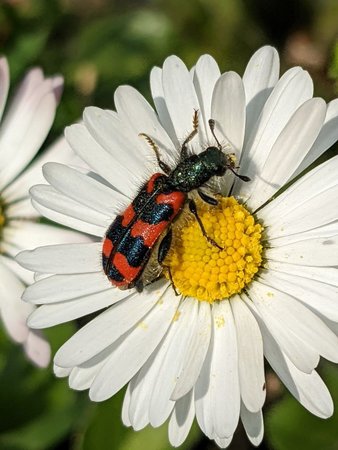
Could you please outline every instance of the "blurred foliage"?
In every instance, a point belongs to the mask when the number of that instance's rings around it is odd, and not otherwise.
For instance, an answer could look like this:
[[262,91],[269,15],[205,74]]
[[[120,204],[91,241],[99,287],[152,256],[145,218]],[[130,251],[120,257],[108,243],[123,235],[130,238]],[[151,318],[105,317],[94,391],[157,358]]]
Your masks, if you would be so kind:
[[338,42],[337,42],[333,49],[333,51],[331,63],[329,71],[329,75],[335,82],[335,92],[338,93]]
[[[210,53],[218,60],[222,71],[231,69],[242,73],[248,58],[259,46],[269,43],[276,46],[281,53],[283,70],[292,65],[300,64],[310,72],[315,82],[316,94],[330,101],[338,91],[338,53],[337,34],[338,2],[333,0],[214,0],[49,0],[0,0],[0,52],[9,58],[12,86],[19,81],[29,66],[40,65],[49,76],[60,72],[65,78],[65,89],[53,129],[47,140],[47,144],[63,131],[64,126],[75,121],[81,116],[83,108],[88,105],[112,108],[114,91],[119,84],[131,84],[149,98],[149,71],[155,65],[162,65],[166,55],[177,54],[191,67],[202,53]],[[65,380],[56,379],[49,369],[39,370],[31,366],[25,359],[20,348],[10,343],[2,333],[0,339],[0,450],[168,450],[167,425],[157,429],[148,428],[136,433],[121,425],[122,392],[107,402],[95,405],[88,400],[87,392],[78,393],[69,389]],[[324,422],[312,416],[287,394],[279,403],[272,403],[273,391],[268,382],[267,432],[261,449],[290,450],[304,448],[329,450],[338,448],[337,417]],[[217,449],[194,427],[182,449],[207,450]],[[63,325],[48,331],[54,352],[74,331],[76,325]],[[324,368],[323,374],[338,405],[337,371],[330,366]],[[240,427],[229,449],[252,449]]]

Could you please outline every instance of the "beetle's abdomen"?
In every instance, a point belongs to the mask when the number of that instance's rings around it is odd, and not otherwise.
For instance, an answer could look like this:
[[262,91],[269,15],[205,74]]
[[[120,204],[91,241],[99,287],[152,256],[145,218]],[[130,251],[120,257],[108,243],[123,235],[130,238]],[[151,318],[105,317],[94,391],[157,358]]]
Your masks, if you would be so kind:
[[160,177],[167,178],[162,174],[154,174],[151,178],[142,188],[137,196],[122,215],[118,215],[107,231],[103,244],[102,255],[103,268],[108,278],[112,284],[121,288],[131,288],[141,275],[150,257],[152,249],[163,232],[182,209],[187,195],[179,191],[163,192],[156,182]]

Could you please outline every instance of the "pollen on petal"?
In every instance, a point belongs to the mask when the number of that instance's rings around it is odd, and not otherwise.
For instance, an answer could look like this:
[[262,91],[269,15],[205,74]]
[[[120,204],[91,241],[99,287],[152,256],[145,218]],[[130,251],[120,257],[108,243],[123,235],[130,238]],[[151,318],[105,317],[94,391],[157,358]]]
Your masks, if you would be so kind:
[[240,204],[232,197],[218,198],[218,206],[210,206],[201,201],[197,201],[197,210],[208,237],[217,243],[217,247],[206,239],[193,215],[186,212],[182,223],[173,228],[173,243],[164,263],[164,272],[167,277],[172,279],[176,289],[183,295],[193,297],[201,301],[212,302],[229,298],[233,295],[239,293],[250,283],[262,264],[262,250],[261,237],[263,229],[262,225],[255,222],[254,218],[245,207]]

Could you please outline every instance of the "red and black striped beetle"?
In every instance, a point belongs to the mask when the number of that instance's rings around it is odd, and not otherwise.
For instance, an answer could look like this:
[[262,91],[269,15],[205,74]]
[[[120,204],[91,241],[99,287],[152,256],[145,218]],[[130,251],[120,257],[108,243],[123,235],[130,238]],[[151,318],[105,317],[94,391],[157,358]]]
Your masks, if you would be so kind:
[[198,215],[196,205],[193,199],[188,199],[188,192],[197,189],[201,199],[212,205],[217,205],[217,200],[203,193],[200,189],[212,176],[223,176],[228,169],[244,181],[249,181],[248,177],[239,175],[235,171],[233,155],[223,153],[222,147],[214,133],[215,122],[210,118],[209,125],[212,133],[217,143],[217,147],[211,146],[199,154],[188,155],[187,144],[196,135],[198,127],[197,111],[195,111],[193,122],[194,126],[193,130],[182,144],[179,162],[173,170],[160,159],[159,149],[149,136],[142,134],[147,140],[155,152],[158,164],[164,173],[156,173],[143,185],[135,198],[123,213],[117,216],[108,229],[103,242],[102,255],[102,260],[104,271],[111,283],[122,289],[136,287],[140,292],[143,288],[143,282],[141,277],[150,257],[153,248],[164,231],[168,230],[161,242],[158,249],[158,264],[163,262],[170,248],[172,237],[170,225],[179,214],[188,200],[189,209],[194,214],[203,234],[211,244],[222,248],[208,236]]

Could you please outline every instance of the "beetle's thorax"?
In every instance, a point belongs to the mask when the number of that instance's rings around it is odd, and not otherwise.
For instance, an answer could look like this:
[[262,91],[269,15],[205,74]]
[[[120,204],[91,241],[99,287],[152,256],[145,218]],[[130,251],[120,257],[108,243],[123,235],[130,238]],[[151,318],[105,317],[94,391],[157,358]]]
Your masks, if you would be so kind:
[[188,192],[201,186],[214,176],[220,176],[224,175],[227,166],[226,157],[224,153],[216,147],[208,147],[206,150],[197,155],[192,155],[180,162],[177,166],[171,173],[168,178],[168,183],[171,187],[184,192]]

